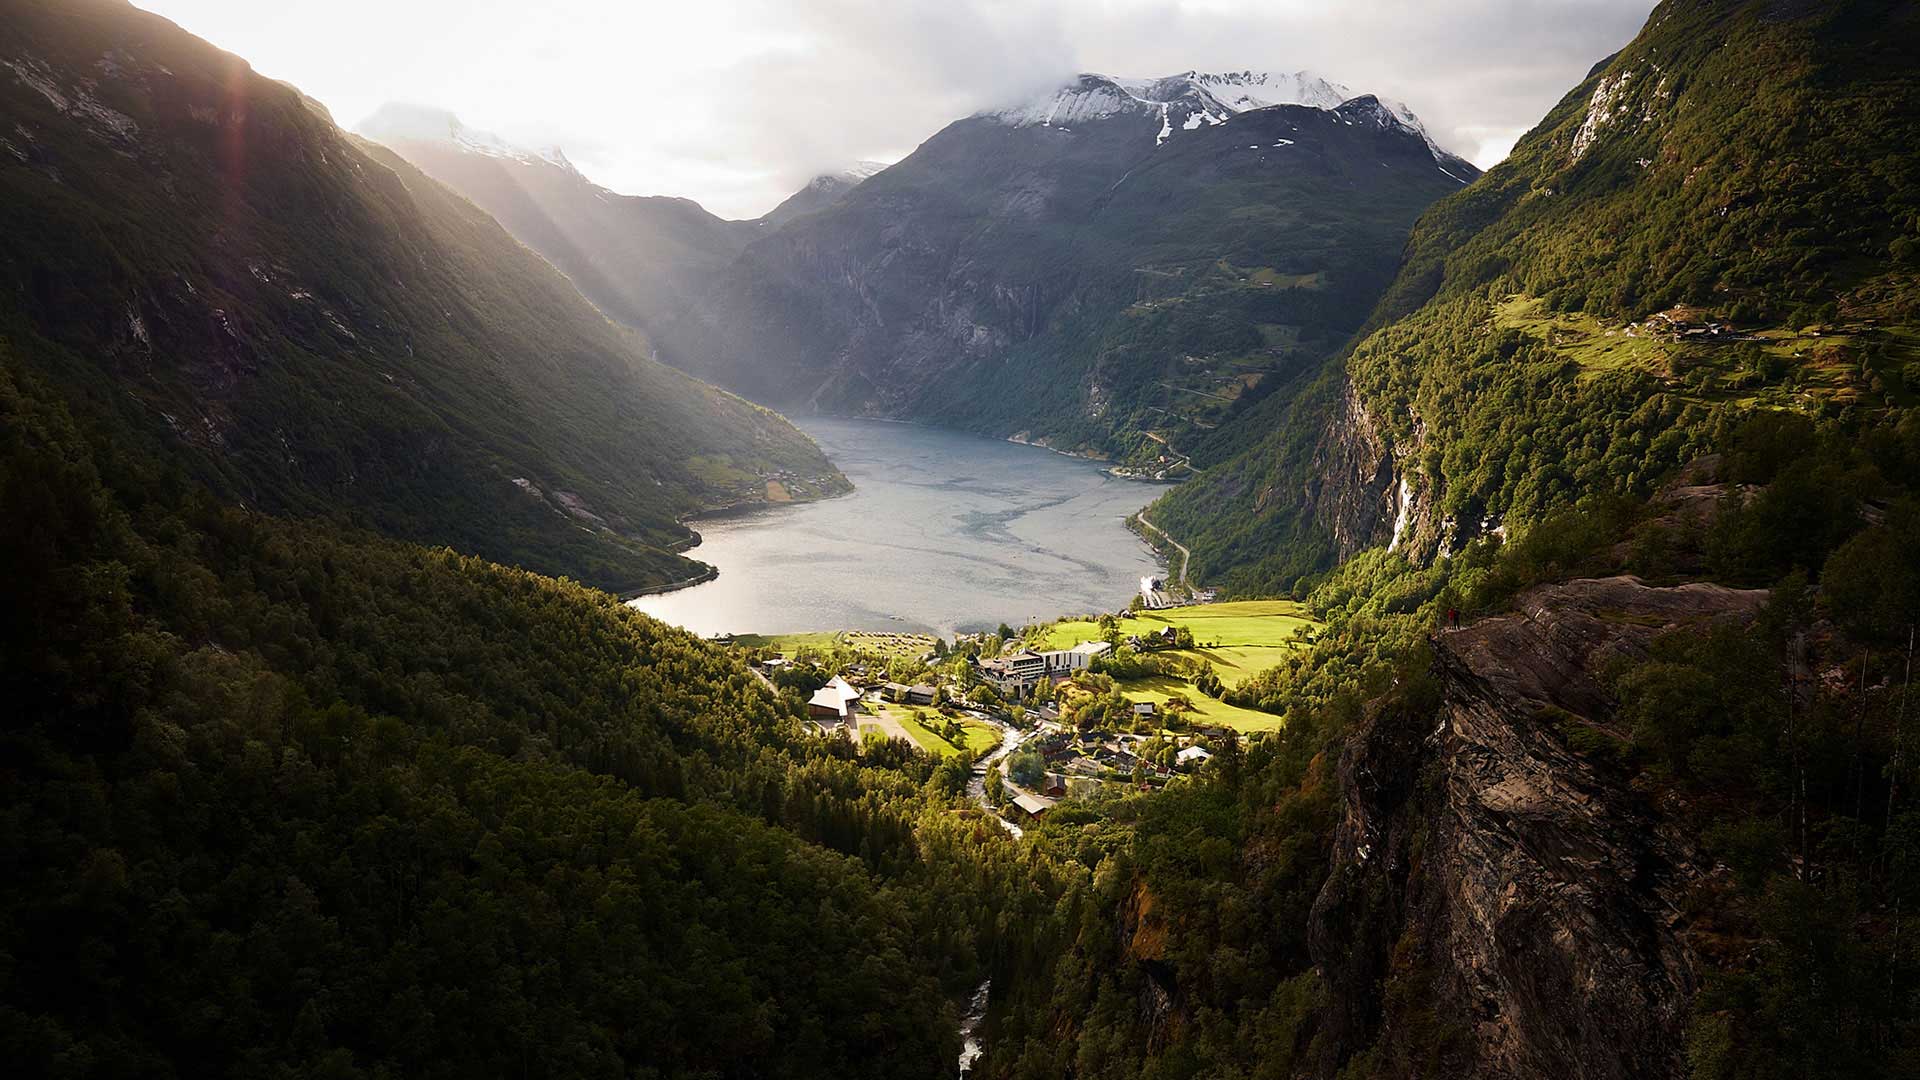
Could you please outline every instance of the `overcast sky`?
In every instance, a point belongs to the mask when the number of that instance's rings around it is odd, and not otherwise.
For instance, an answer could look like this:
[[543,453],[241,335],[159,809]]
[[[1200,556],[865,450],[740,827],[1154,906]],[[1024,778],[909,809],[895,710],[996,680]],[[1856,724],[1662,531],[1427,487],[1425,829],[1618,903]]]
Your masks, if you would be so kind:
[[446,107],[468,124],[532,146],[558,145],[591,178],[622,193],[689,195],[725,217],[755,217],[815,174],[859,159],[896,160],[951,120],[1043,90],[1079,70],[1141,77],[1198,70],[1309,70],[1330,80],[1408,102],[1441,143],[1484,166],[1491,164],[1598,60],[1627,43],[1645,20],[1651,0],[544,0],[135,0],[320,99],[349,128],[389,99]]

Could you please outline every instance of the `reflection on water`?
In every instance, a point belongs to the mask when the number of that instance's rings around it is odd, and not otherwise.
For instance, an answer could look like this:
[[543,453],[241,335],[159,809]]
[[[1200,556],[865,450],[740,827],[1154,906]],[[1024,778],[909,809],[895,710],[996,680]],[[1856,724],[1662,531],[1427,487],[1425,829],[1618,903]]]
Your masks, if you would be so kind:
[[1150,550],[1124,526],[1124,519],[1151,501],[1159,489],[1107,477],[1097,465],[1040,449],[935,429],[879,421],[796,420],[857,486],[853,494],[837,499],[696,524],[704,540],[690,555],[720,568],[719,578],[692,588],[633,601],[642,610],[700,634],[854,629],[930,632],[947,636],[1070,613],[1119,609],[1135,590],[1139,576],[1159,570]]

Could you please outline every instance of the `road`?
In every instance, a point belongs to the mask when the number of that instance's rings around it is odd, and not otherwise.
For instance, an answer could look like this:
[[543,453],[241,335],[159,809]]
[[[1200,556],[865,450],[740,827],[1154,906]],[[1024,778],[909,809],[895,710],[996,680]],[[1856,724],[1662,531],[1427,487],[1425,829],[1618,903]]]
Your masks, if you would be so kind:
[[1190,552],[1188,548],[1176,541],[1149,520],[1144,513],[1138,514],[1138,519],[1145,528],[1149,529],[1181,552],[1182,560],[1177,582],[1180,586],[1191,591],[1191,587],[1187,579],[1188,567],[1190,560]]

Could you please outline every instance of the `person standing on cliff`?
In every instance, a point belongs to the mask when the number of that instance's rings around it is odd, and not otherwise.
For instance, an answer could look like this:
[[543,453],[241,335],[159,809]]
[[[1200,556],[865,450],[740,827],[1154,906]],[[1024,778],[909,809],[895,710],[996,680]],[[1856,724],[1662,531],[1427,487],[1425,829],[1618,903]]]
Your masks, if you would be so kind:
[[1459,613],[1457,607],[1450,607],[1446,613],[1447,622],[1450,628],[1457,629],[1459,624]]

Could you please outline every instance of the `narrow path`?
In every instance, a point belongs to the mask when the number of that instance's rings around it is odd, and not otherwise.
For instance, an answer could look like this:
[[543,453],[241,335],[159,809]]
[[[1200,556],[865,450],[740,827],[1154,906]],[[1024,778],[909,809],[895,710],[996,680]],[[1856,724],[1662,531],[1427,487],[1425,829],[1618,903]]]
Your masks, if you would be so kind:
[[1190,561],[1190,552],[1188,548],[1181,544],[1151,522],[1142,511],[1137,517],[1141,524],[1152,531],[1181,552],[1182,560],[1177,581],[1179,585],[1191,592],[1191,586],[1187,579],[1188,568]]
[[870,707],[870,703],[861,702],[863,712],[857,718],[858,725],[864,727],[869,725],[879,727],[888,737],[906,741],[910,746],[919,747],[918,743],[896,717],[882,707],[877,709]]

